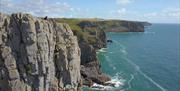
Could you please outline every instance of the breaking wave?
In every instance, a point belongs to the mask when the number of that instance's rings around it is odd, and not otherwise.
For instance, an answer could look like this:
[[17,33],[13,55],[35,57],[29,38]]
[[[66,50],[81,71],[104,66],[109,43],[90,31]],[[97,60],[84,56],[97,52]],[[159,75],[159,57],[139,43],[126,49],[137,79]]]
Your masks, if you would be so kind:
[[102,48],[98,50],[97,53],[100,52],[107,52],[107,48]]
[[123,86],[125,82],[125,80],[120,76],[121,74],[120,73],[116,73],[116,75],[112,77],[110,81],[109,81],[105,83],[109,85],[102,85],[95,83],[93,85],[91,88],[91,89],[96,90],[104,90],[102,91],[107,90],[111,90],[115,89],[113,90],[117,89],[121,89]]

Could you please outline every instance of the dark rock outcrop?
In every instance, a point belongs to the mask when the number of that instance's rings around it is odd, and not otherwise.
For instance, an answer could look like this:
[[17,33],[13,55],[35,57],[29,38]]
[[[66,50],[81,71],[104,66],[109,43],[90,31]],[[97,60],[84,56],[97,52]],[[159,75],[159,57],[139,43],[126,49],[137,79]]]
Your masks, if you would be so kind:
[[66,90],[71,91],[77,91],[81,85],[80,62],[80,57],[81,53],[78,44],[76,35],[74,36],[69,26],[65,24],[58,23],[52,20],[44,20],[39,18],[35,18],[30,15],[18,13],[18,14],[7,15],[0,13],[0,87],[1,91],[62,91]]
[[107,47],[107,39],[105,31],[100,29],[99,27],[96,31],[97,31],[96,38],[97,40],[95,44],[93,45],[95,49],[98,49],[96,50]]
[[96,51],[102,48],[106,47],[106,36],[104,31],[102,30],[93,30],[96,31],[96,42],[93,44],[92,45],[86,42],[83,42],[79,41],[79,46],[81,50],[81,75],[83,80],[83,84],[88,86],[92,86],[93,83],[104,84],[106,84],[104,83],[110,80],[110,77],[105,74],[102,73],[101,69],[101,65],[98,59],[97,60]]
[[114,42],[111,40],[107,40],[107,42],[112,43]]
[[87,21],[83,21],[78,24],[77,25],[81,28],[85,35],[87,33],[90,35],[87,35],[92,37],[85,37],[89,40],[95,40],[94,42],[88,41],[79,41],[79,45],[81,52],[81,75],[83,80],[83,84],[89,86],[90,86],[94,83],[102,84],[106,84],[104,83],[110,80],[110,79],[111,78],[104,74],[103,74],[101,70],[101,65],[99,61],[96,56],[96,51],[102,48],[106,47],[107,41],[105,32],[96,25],[96,23]]
[[83,84],[86,85],[90,86],[93,84],[91,83],[106,84],[104,83],[110,80],[110,79],[107,75],[103,74],[100,68],[101,68],[99,61],[96,56],[96,51],[94,47],[93,46],[86,43],[80,43],[79,46],[80,44],[81,54],[82,52],[81,57],[81,75],[83,80]]

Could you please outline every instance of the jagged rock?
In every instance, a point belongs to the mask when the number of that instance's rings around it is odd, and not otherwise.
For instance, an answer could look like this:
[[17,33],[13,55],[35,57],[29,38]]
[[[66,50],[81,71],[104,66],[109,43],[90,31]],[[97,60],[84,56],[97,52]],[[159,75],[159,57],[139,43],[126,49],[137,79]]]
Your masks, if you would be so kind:
[[80,43],[80,47],[82,55],[81,56],[81,73],[83,81],[83,84],[86,85],[90,87],[94,84],[92,83],[105,84],[105,82],[109,81],[110,79],[110,77],[102,73],[101,69],[100,64],[96,56],[96,51],[94,47],[86,43]]
[[82,55],[81,53],[81,64],[84,65],[87,63],[94,61],[98,60],[97,59],[96,56],[96,52],[93,46],[88,44],[84,42],[80,43],[79,44],[81,51]]
[[97,50],[103,48],[105,48],[107,46],[107,42],[106,33],[104,32],[105,31],[99,28],[95,31],[97,31],[96,38],[97,36],[96,40],[97,38],[97,42],[93,45],[96,51]]
[[21,13],[9,15],[4,14],[0,13],[0,89],[3,91],[62,91],[67,89],[70,90],[75,91],[79,90],[80,85],[81,81],[80,66],[80,57],[81,53],[78,45],[77,38],[73,34],[69,26],[65,24],[58,23],[50,19],[46,20],[40,19],[41,18],[36,18],[28,14],[21,14]]
[[[98,28],[93,29],[94,33],[95,31],[96,42],[92,44],[88,43],[84,41],[79,41],[79,46],[81,50],[81,75],[83,80],[83,84],[88,86],[90,87],[94,84],[92,83],[105,84],[105,82],[110,80],[110,77],[102,73],[101,69],[101,65],[98,59],[97,60],[96,51],[99,50],[101,48],[102,48],[106,47],[107,41],[105,32],[99,28],[97,26],[93,26],[96,24],[93,23],[83,22],[79,24],[80,26],[81,27],[85,29],[88,31],[88,30],[91,31],[91,28],[89,30],[88,28],[86,29],[86,27],[96,27]],[[87,23],[87,26],[86,25]]]
[[111,40],[107,40],[107,42],[112,43],[114,42]]

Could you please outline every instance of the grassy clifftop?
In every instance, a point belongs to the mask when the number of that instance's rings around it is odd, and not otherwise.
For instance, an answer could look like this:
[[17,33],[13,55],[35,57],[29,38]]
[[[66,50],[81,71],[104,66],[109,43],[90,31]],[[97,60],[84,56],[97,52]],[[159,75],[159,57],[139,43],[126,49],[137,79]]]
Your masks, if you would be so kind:
[[98,20],[93,19],[95,20],[91,19],[77,19],[69,18],[71,19],[63,18],[56,18],[55,20],[61,23],[67,23],[71,28],[73,32],[78,38],[79,42],[83,41],[89,43],[89,44],[93,44],[96,43],[96,35],[98,27],[92,28],[93,27],[89,27],[89,29],[87,28],[82,27],[84,26],[78,25],[85,21],[89,22],[93,22],[93,23]]
[[117,20],[107,20],[95,18],[88,19],[72,18],[56,18],[55,20],[61,23],[65,23],[69,24],[72,30],[77,37],[78,37],[79,41],[84,41],[90,44],[92,44],[96,43],[97,39],[97,33],[101,31],[110,32],[144,32],[144,26],[150,25],[150,23],[144,22],[131,21]]

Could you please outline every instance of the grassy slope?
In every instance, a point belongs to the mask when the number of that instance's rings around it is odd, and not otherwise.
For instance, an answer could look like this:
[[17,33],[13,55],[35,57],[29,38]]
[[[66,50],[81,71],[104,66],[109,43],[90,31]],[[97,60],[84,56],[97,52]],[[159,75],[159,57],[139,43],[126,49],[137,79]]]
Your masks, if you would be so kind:
[[[139,23],[147,24],[149,23],[141,22],[131,21],[115,20],[106,20],[95,18],[86,19],[76,18],[56,18],[55,20],[61,23],[65,23],[69,24],[69,25],[71,28],[73,32],[78,38],[79,42],[82,41],[84,41],[90,44],[94,44],[96,41],[96,34],[97,32],[102,30],[107,31],[109,31],[109,29],[115,27],[119,27],[119,32],[124,31],[124,29],[128,29],[126,28],[130,26],[136,25],[135,26],[143,25]],[[91,26],[91,25],[95,25],[96,26]],[[126,30],[125,31],[125,32],[129,32]],[[134,24],[132,25],[130,25],[130,24]],[[90,26],[85,26],[88,25]]]
[[88,29],[82,28],[82,27],[78,25],[80,23],[84,21],[86,21],[93,22],[97,20],[93,19],[95,20],[91,19],[79,19],[67,18],[69,19],[65,18],[56,18],[56,22],[57,21],[61,23],[65,23],[69,24],[69,25],[71,28],[73,32],[78,38],[79,41],[84,41],[90,44],[94,44],[96,41],[96,37],[94,33],[96,32],[97,28],[96,28],[92,29],[94,28]]

